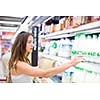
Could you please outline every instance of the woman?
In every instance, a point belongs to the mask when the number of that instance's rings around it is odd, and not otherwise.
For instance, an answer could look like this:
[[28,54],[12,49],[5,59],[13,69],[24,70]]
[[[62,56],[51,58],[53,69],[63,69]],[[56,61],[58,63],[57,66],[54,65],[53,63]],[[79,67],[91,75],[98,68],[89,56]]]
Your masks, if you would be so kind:
[[9,61],[9,79],[12,79],[12,82],[23,83],[28,83],[32,82],[32,78],[33,76],[36,77],[43,77],[47,78],[59,73],[60,73],[69,68],[72,66],[73,66],[81,62],[81,61],[85,61],[84,60],[81,56],[76,57],[69,62],[65,64],[64,64],[60,67],[49,69],[45,71],[44,70],[37,67],[32,67],[30,62],[28,58],[29,53],[31,53],[33,48],[33,35],[30,33],[26,32],[22,31],[24,32],[20,32],[17,37],[12,47],[11,53],[11,57]]

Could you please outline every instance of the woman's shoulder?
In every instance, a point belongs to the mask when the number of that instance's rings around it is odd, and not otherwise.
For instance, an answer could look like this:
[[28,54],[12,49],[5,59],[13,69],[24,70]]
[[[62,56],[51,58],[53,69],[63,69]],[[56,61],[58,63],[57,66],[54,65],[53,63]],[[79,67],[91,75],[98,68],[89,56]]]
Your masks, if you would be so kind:
[[22,61],[17,61],[16,65],[18,69],[19,68],[24,68],[31,67],[31,65],[26,62]]
[[25,73],[29,70],[31,70],[32,66],[27,63],[23,61],[17,61],[16,65],[17,71],[18,73],[23,74],[27,74]]

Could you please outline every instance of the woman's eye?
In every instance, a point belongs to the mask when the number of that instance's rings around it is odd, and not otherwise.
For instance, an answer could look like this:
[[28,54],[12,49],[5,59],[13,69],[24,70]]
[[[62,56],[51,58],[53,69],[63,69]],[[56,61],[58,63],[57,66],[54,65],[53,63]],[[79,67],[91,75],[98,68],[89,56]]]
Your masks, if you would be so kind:
[[29,44],[33,43],[34,45],[33,41],[28,41]]
[[28,41],[28,43],[31,43],[33,41]]

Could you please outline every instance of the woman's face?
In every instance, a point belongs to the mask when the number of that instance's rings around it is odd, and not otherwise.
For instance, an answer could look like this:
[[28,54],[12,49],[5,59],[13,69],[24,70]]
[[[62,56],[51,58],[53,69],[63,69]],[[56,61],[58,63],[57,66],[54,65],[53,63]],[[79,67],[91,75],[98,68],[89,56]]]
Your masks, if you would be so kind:
[[28,38],[26,46],[26,52],[27,52],[31,53],[33,48],[33,36],[30,35]]

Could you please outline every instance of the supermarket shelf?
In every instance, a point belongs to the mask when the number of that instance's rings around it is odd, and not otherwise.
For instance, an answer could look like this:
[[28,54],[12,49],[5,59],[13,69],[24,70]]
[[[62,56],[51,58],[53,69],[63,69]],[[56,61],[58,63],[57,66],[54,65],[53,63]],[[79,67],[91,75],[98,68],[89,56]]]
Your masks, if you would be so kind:
[[54,60],[59,61],[66,61],[64,60],[69,61],[70,59],[70,58],[58,57],[59,56],[47,55],[42,55],[42,57],[43,57]]
[[[59,35],[48,37],[44,38],[47,39],[53,39],[62,38],[71,37],[75,36],[75,35],[80,33],[80,32],[75,32],[77,33],[65,34]],[[82,33],[89,34],[96,33],[100,33],[100,28],[96,29],[94,29],[85,31],[81,31],[81,34]]]
[[45,36],[40,36],[40,38],[45,38],[46,40],[49,39],[56,39],[60,38],[69,37],[75,36],[76,33],[72,33],[74,34],[66,34],[54,35],[56,36],[53,35],[49,37],[50,36],[43,37]]
[[87,62],[81,63],[77,64],[77,66],[79,66],[87,70],[90,70],[96,73],[100,73],[100,64],[98,63]]
[[55,32],[42,36],[39,37],[41,38],[52,39],[66,37],[75,36],[77,34],[81,32],[85,32],[89,34],[90,33],[95,33],[93,32],[97,33],[100,32],[100,21],[95,22],[89,23],[88,24],[77,27],[79,28],[74,28],[60,31]]
[[[92,71],[100,73],[100,63],[87,62],[86,60],[86,62],[82,62],[77,65],[77,66],[81,66],[86,69],[88,70],[92,70]],[[50,55],[44,55],[41,57],[49,58],[47,59],[52,59],[58,61],[64,62],[67,61],[65,62],[70,61],[70,58],[59,57]]]

